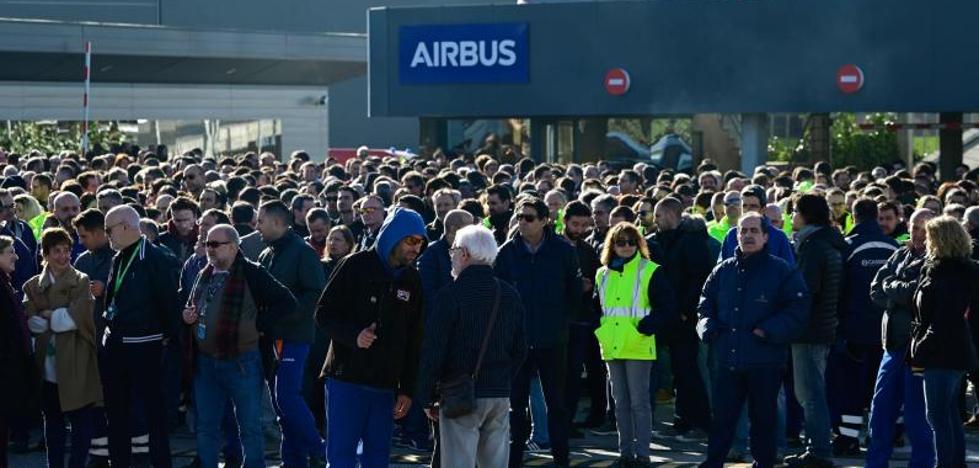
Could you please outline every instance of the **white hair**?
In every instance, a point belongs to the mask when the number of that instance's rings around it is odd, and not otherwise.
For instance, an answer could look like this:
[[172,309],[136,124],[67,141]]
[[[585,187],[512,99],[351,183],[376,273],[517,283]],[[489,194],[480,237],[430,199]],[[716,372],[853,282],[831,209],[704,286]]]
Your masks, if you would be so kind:
[[208,236],[212,233],[216,233],[223,232],[228,238],[235,246],[240,246],[240,237],[236,230],[235,230],[233,226],[226,224],[217,224],[208,231]]
[[494,262],[498,252],[496,241],[492,231],[480,225],[470,225],[460,229],[456,233],[454,241],[454,246],[464,248],[468,253],[475,263],[481,264],[492,265]]

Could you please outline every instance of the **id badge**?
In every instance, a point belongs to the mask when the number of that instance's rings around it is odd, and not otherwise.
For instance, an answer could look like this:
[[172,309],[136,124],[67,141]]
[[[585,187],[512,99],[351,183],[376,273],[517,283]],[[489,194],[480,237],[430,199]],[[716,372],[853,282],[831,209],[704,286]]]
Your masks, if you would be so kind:
[[117,314],[117,308],[114,302],[110,303],[106,310],[105,315],[106,320],[111,321],[114,319]]
[[197,339],[201,341],[205,340],[206,334],[206,325],[203,323],[199,323],[197,329]]

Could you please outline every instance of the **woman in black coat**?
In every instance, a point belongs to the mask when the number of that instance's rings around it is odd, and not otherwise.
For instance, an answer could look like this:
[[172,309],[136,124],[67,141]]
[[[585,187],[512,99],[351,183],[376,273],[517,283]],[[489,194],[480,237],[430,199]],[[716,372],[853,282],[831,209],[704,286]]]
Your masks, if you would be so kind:
[[30,402],[30,396],[34,393],[31,383],[35,381],[32,376],[31,345],[26,319],[20,302],[10,282],[10,276],[13,272],[18,257],[14,251],[13,239],[7,236],[0,236],[0,383],[0,448],[0,468],[7,468],[8,424],[12,416],[22,414]]
[[958,398],[962,379],[965,373],[979,367],[973,336],[979,321],[979,289],[979,265],[970,259],[972,247],[969,235],[957,220],[947,215],[930,220],[926,226],[928,259],[915,295],[914,328],[910,352],[912,370],[923,373],[926,410],[926,416],[934,434],[938,467],[965,467],[964,431],[959,413]]

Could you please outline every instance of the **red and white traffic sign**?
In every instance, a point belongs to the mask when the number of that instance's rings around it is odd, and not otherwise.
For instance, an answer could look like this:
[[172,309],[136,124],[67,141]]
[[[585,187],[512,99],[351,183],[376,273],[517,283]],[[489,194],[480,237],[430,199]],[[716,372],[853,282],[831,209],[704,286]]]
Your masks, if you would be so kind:
[[611,95],[618,96],[624,95],[630,89],[630,77],[627,71],[621,68],[613,68],[606,73],[604,81],[605,90]]
[[836,78],[837,87],[844,93],[849,94],[855,93],[863,87],[864,83],[864,74],[861,68],[855,65],[848,64],[843,66],[837,71]]

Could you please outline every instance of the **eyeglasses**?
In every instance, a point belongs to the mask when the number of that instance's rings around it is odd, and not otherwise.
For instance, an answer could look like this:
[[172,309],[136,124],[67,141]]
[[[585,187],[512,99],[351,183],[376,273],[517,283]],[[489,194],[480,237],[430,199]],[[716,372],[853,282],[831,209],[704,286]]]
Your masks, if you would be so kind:
[[532,214],[521,214],[517,215],[517,220],[523,221],[529,223],[535,222],[538,218],[536,215]]
[[404,238],[403,241],[406,245],[411,246],[416,246],[421,244],[424,242],[424,238],[417,236],[411,236]]
[[449,248],[450,255],[456,253],[464,251],[464,247],[460,247],[456,246],[458,247],[453,247]]
[[634,247],[638,244],[637,243],[634,239],[618,239],[613,243],[617,247]]
[[205,247],[211,249],[216,249],[221,246],[226,244],[230,244],[232,242],[228,241],[208,241],[204,243]]

